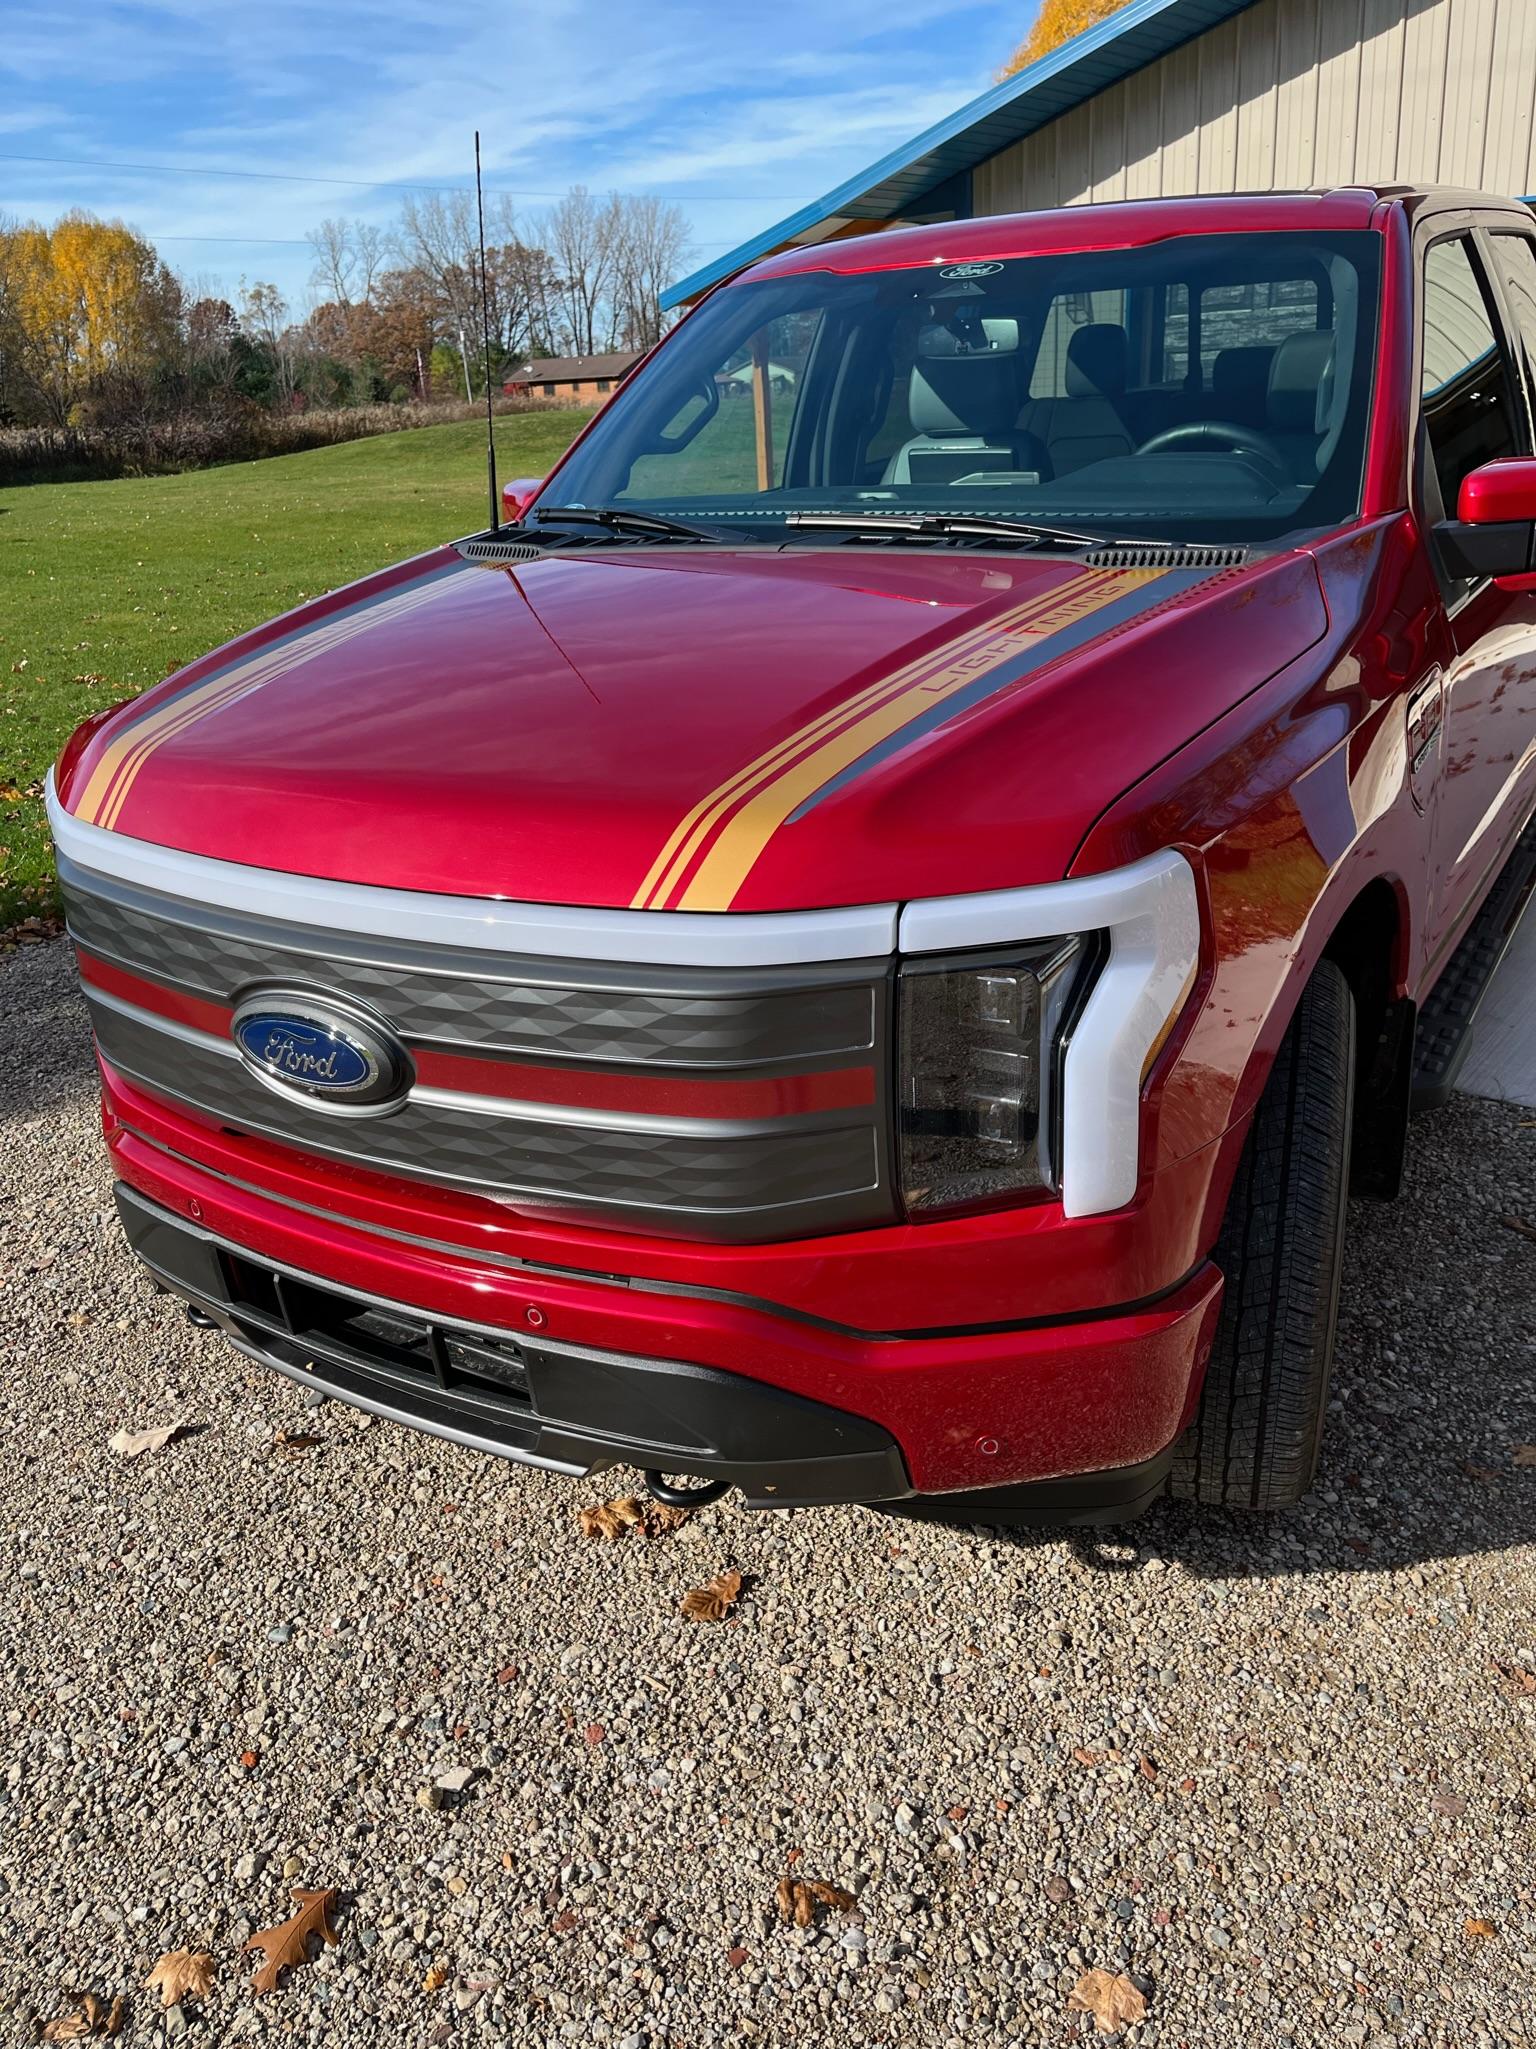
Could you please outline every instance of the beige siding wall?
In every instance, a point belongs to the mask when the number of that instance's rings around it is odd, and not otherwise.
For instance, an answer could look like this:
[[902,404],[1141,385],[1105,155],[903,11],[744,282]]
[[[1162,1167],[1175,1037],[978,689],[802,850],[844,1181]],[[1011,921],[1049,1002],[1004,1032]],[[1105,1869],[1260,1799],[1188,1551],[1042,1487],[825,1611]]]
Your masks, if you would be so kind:
[[1258,0],[1256,5],[976,168],[975,209],[983,214],[1120,198],[1393,180],[1450,183],[1514,195],[1536,192],[1536,0]]

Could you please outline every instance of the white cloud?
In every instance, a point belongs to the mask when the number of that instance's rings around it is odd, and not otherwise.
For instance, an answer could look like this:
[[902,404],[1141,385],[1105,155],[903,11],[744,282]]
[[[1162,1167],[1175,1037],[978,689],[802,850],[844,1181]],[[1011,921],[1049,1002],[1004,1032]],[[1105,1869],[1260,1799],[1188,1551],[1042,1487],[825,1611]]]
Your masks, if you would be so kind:
[[[674,195],[693,219],[696,245],[707,254],[763,227],[923,128],[981,89],[1022,28],[1017,0],[777,0],[772,8],[722,11],[712,0],[566,0],[451,18],[436,0],[269,1],[257,12],[228,0],[54,0],[11,25],[0,47],[0,98],[37,119],[10,127],[40,153],[418,184],[466,184],[474,126],[483,129],[488,187],[517,192],[529,213],[573,182]],[[273,277],[299,297],[309,269],[304,249],[169,242],[185,236],[294,242],[328,213],[388,220],[401,194],[320,183],[287,183],[5,164],[11,209],[41,215],[76,204],[135,220],[181,268]]]

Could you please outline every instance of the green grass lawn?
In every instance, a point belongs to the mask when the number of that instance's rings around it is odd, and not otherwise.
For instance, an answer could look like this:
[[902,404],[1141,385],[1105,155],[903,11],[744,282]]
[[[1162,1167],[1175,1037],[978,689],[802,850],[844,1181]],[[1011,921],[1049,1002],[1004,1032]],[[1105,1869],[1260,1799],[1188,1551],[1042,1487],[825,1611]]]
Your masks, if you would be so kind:
[[[159,478],[0,490],[0,880],[0,931],[54,907],[52,861],[41,801],[41,780],[73,726],[87,714],[135,693],[244,629],[366,572],[487,524],[483,425],[470,421],[368,439],[307,453]],[[504,416],[497,423],[498,463],[502,478],[546,472],[588,414],[566,410]]]

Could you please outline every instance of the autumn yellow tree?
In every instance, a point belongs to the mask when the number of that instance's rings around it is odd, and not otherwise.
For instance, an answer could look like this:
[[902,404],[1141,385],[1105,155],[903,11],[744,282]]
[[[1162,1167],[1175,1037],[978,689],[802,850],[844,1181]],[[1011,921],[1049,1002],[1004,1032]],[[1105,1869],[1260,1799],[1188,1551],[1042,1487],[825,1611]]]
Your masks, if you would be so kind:
[[998,74],[999,81],[1013,75],[1047,55],[1078,34],[1099,24],[1126,4],[1126,0],[1043,0],[1039,14],[1030,32]]
[[0,266],[10,330],[16,352],[12,380],[31,393],[42,416],[62,424],[93,380],[110,371],[138,371],[154,363],[174,341],[180,307],[180,289],[149,243],[120,222],[105,222],[81,212],[63,216],[51,229],[28,223],[3,232]]

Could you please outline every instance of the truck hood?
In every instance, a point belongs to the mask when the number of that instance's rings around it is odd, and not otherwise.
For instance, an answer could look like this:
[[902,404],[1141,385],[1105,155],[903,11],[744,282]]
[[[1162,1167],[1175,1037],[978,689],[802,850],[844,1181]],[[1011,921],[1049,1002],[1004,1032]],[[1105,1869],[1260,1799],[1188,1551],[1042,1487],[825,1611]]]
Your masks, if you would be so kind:
[[239,639],[80,730],[59,764],[59,797],[69,812],[95,826],[213,858],[306,875],[414,890],[607,907],[774,910],[892,900],[1060,879],[1092,821],[1131,783],[1322,635],[1328,619],[1311,558],[1293,554],[1240,570],[1092,568],[1056,557],[879,550],[607,547],[488,567],[443,549],[346,588]]

